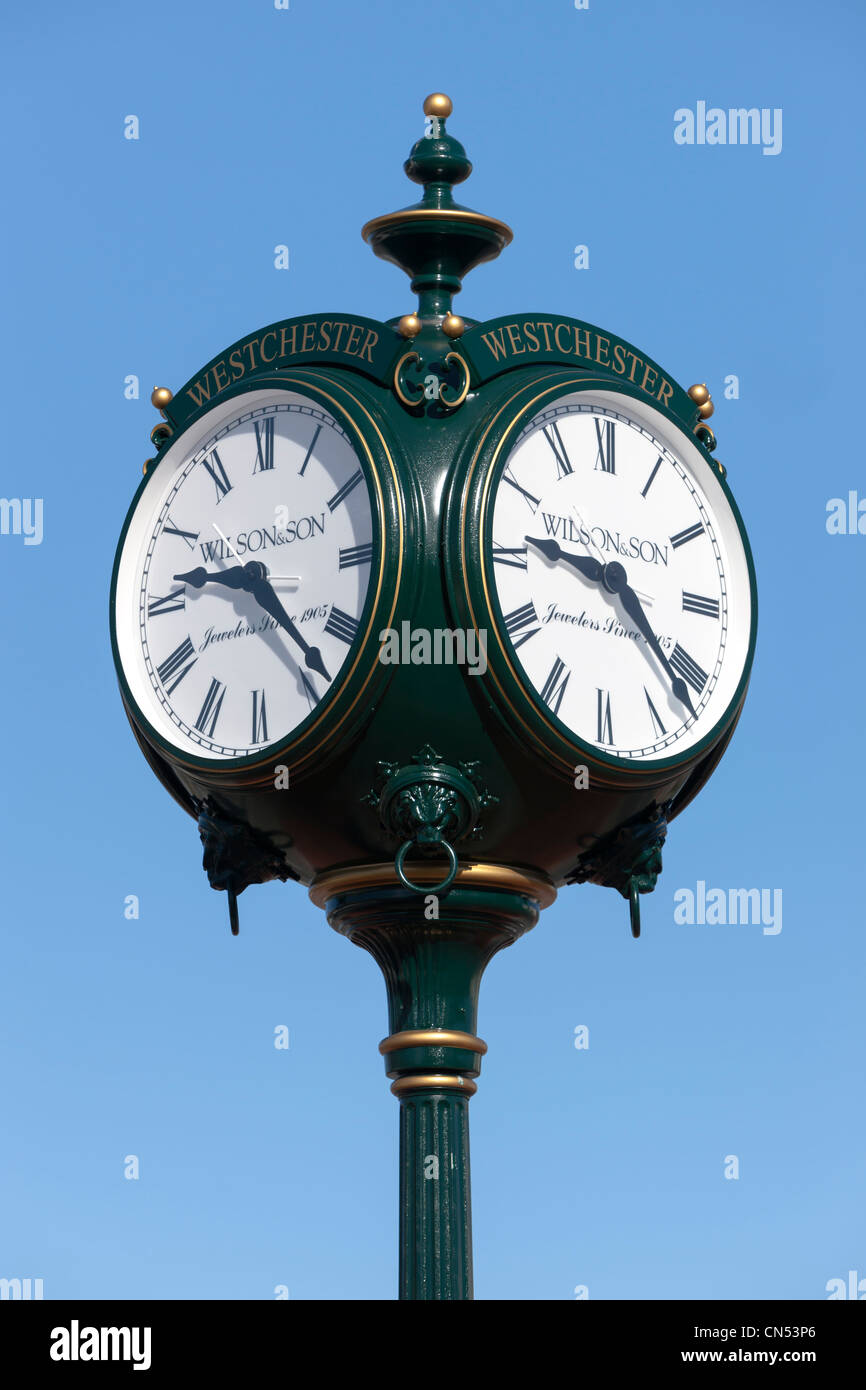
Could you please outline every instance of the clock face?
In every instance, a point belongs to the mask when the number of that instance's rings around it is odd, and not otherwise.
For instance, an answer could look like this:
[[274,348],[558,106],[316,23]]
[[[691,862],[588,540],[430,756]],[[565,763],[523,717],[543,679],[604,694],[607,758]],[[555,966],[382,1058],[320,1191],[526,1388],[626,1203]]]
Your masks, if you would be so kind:
[[225,403],[201,424],[188,444],[185,435],[165,453],[130,522],[118,571],[115,618],[119,655],[133,700],[155,730],[178,750],[198,758],[224,760],[251,757],[286,739],[336,688],[358,631],[368,591],[374,552],[373,512],[362,463],[343,425],[312,399],[287,391],[257,391]]
[[715,474],[694,445],[651,410],[621,395],[601,393],[565,396],[534,417],[519,436],[497,481],[492,510],[491,569],[513,666],[543,708],[580,741],[610,758],[651,763],[678,757],[704,741],[725,714],[739,690],[749,652],[752,612],[748,562],[734,513]]

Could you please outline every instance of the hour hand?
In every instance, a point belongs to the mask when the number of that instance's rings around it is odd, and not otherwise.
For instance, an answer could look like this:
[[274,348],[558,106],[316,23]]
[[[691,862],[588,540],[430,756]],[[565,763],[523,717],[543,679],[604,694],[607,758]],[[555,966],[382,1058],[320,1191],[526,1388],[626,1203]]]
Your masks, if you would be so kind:
[[590,580],[598,581],[601,577],[603,567],[600,562],[592,557],[574,555],[564,552],[556,540],[545,538],[536,538],[526,535],[524,540],[537,549],[549,559],[555,561],[562,560]]
[[244,589],[248,587],[248,577],[243,566],[236,566],[226,570],[208,573],[203,567],[198,567],[188,572],[174,575],[174,579],[188,584],[197,589],[201,589],[207,581],[217,583],[233,589]]

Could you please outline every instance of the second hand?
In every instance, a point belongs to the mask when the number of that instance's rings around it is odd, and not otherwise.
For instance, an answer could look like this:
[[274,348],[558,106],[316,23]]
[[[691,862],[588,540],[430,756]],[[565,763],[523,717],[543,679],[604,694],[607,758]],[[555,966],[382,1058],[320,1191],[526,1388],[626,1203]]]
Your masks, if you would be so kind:
[[[302,581],[300,576],[286,576],[272,575],[265,566],[266,576],[269,582],[282,582],[298,584]],[[243,563],[229,540],[222,532],[215,522],[212,523],[213,528],[226,546],[230,554],[236,559],[239,564]]]

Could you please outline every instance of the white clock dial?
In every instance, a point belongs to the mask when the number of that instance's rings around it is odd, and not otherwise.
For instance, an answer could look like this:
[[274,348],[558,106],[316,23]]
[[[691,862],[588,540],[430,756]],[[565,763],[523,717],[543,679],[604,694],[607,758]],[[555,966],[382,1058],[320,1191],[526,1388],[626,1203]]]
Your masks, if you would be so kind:
[[725,714],[738,689],[747,659],[751,614],[748,566],[735,518],[722,488],[698,450],[647,408],[611,392],[568,396],[535,417],[518,438],[498,482],[492,517],[492,570],[506,630],[518,667],[545,709],[580,739],[610,757],[651,762],[675,757],[701,742]]
[[292,392],[258,391],[220,406],[188,446],[181,439],[158,464],[158,480],[145,490],[127,534],[117,582],[116,623],[121,660],[133,698],[155,730],[177,748],[196,757],[225,760],[252,756],[288,737],[335,687],[354,641],[368,591],[374,550],[373,516],[362,464],[343,426],[316,402]]

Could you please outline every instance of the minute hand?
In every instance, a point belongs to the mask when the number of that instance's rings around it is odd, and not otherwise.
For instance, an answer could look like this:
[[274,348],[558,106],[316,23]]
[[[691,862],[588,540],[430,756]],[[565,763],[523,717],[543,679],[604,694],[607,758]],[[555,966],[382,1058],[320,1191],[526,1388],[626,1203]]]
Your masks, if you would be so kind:
[[321,674],[327,681],[331,679],[325,667],[319,649],[308,645],[295,624],[287,613],[267,579],[256,577],[248,584],[249,591],[257,602],[293,639],[303,651],[306,665]]
[[695,713],[685,681],[676,675],[647,619],[641,604],[635,592],[627,584],[615,590],[619,595],[623,608],[636,624],[661,663],[669,677],[674,696],[686,705],[693,717]]

